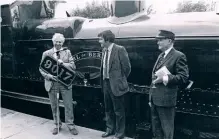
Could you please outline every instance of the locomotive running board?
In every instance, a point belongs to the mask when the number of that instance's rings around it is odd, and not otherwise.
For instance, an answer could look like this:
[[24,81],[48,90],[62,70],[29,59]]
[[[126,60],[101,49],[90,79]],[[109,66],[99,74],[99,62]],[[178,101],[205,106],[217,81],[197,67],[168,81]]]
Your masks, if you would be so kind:
[[[3,90],[1,90],[1,96],[4,96],[18,99],[23,100],[34,102],[46,104],[50,104],[50,102],[49,98],[35,96],[31,95],[23,94],[15,92]],[[59,106],[64,107],[63,100],[60,100]],[[73,105],[76,105],[77,103],[76,101],[72,101]]]

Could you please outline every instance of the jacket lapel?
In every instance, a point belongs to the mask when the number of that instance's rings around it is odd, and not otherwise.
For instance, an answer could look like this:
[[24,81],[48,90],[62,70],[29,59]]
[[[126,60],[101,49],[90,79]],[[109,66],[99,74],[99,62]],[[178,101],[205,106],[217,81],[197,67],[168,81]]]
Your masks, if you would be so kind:
[[157,68],[160,69],[158,68],[162,67],[163,64],[171,58],[175,50],[176,49],[172,48],[165,58],[163,60],[160,65],[159,64]]
[[65,61],[65,60],[67,56],[67,50],[63,50],[65,51],[61,51],[60,54],[60,59],[64,61]]
[[157,65],[157,63],[160,58],[162,54],[162,52],[158,57],[153,68],[152,72],[154,72],[155,68]]
[[[60,59],[62,59],[64,61],[66,59],[67,55],[67,51],[65,50],[66,51],[61,51],[60,54]],[[50,49],[50,51],[48,53],[49,57],[50,55],[52,58],[55,53],[54,48]]]
[[110,70],[112,63],[112,61],[115,55],[116,47],[115,49],[116,45],[114,44],[110,55],[109,66],[109,70]]
[[103,67],[103,62],[105,53],[105,49],[103,49],[102,52],[101,65],[101,70]]
[[55,49],[51,48],[48,53],[49,56],[52,57],[53,57],[54,51],[54,50]]

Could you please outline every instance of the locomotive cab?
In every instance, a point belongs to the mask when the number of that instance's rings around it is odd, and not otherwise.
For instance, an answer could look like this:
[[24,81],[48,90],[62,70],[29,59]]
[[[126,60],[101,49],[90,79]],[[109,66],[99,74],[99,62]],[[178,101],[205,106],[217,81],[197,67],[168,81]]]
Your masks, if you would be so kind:
[[[78,30],[78,27],[82,24],[85,19],[81,17],[77,17],[67,18],[67,12],[63,9],[60,10],[59,5],[61,5],[65,3],[61,1],[55,4],[50,1],[46,1],[42,0],[44,1],[26,1],[22,2],[20,1],[16,1],[10,6],[11,12],[12,24],[14,29],[16,33],[16,40],[25,40],[46,39],[51,39],[52,35],[55,33],[62,33],[67,38],[72,38]],[[65,15],[61,15],[65,18],[56,18],[57,14],[58,13],[65,13]]]

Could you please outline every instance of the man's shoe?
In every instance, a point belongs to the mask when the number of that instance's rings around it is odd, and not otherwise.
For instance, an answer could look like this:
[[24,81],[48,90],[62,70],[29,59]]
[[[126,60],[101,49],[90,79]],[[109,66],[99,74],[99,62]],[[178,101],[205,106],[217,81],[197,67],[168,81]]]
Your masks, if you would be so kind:
[[106,132],[102,134],[102,137],[105,138],[114,134],[111,132]]
[[[53,135],[57,135],[58,133],[58,128],[57,127],[53,129],[52,133]],[[61,128],[61,126],[59,129],[60,132]]]
[[78,130],[75,128],[71,128],[73,129],[70,129],[71,134],[76,135],[78,135]]

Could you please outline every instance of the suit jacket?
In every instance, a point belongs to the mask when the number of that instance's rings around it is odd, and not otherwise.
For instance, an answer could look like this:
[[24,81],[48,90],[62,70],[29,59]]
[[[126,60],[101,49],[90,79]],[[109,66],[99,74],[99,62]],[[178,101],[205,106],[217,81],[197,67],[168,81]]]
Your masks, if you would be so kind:
[[[162,83],[155,84],[156,88],[151,88],[149,92],[149,100],[150,102],[152,98],[153,103],[158,106],[167,106],[167,107],[176,105],[177,96],[178,86],[183,84],[187,83],[189,75],[189,71],[188,69],[186,56],[181,52],[178,51],[173,48],[172,48],[165,58],[164,58],[162,62],[159,66],[158,69],[164,66],[168,67],[167,68],[171,73],[171,75],[168,75],[168,82],[166,86]],[[152,73],[152,78],[154,75],[154,71],[159,58],[160,58],[161,55],[160,54],[154,66]]]
[[[75,70],[76,69],[75,64],[73,60],[73,58],[71,54],[70,50],[66,50],[64,51],[60,51],[60,58],[63,62],[63,65],[71,70]],[[40,73],[41,73],[44,78],[45,82],[45,88],[47,92],[49,92],[53,85],[54,81],[51,81],[49,78],[49,74],[45,72],[39,68]],[[41,63],[46,56],[50,56],[53,57],[54,51],[55,53],[54,48],[50,49],[44,52],[42,56]],[[73,87],[71,86],[67,89],[71,89]]]
[[[114,44],[111,53],[109,63],[109,76],[110,86],[112,91],[115,96],[120,96],[124,94],[129,91],[129,87],[128,84],[127,79],[131,71],[131,65],[129,59],[128,54],[126,50],[123,46],[121,46]],[[102,84],[103,78],[103,59],[104,53],[103,51],[101,66],[101,85],[103,88]]]

